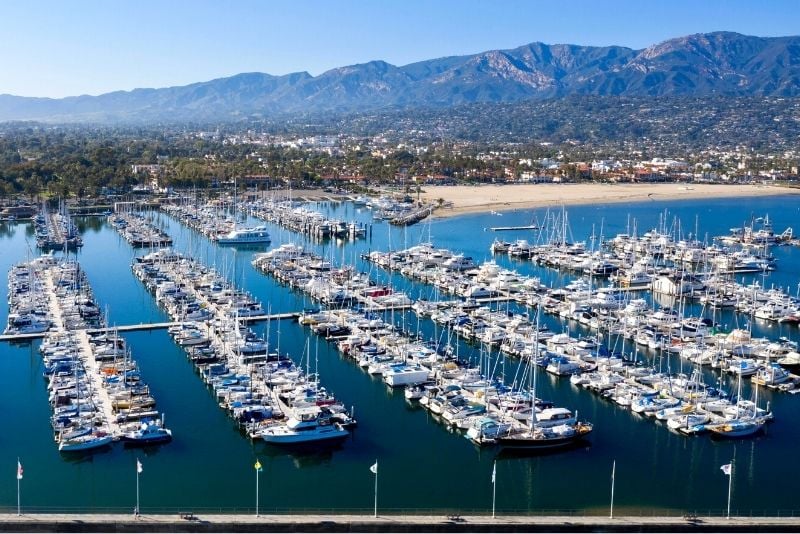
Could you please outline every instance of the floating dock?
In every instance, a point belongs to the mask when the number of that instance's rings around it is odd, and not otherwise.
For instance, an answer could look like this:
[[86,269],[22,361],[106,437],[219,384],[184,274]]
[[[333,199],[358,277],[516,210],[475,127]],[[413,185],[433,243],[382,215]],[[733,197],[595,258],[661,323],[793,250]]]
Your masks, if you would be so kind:
[[[171,322],[146,323],[89,329],[85,330],[89,333],[117,331],[118,332],[129,332],[168,329],[169,327],[183,325],[185,321],[175,321]],[[241,322],[248,323],[278,320],[296,319],[300,316],[300,312],[289,312],[285,313],[264,315],[238,318]],[[0,335],[0,342],[6,341],[7,342],[22,341],[42,338],[47,336],[48,332],[41,333]]]
[[527,230],[536,230],[540,227],[536,225],[527,225],[525,226],[504,226],[490,227],[490,230],[496,232],[504,231]]

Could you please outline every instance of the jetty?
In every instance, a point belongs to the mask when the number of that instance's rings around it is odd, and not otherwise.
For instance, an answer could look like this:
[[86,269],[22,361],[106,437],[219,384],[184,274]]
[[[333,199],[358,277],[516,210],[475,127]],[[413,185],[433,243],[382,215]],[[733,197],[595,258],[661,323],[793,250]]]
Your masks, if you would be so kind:
[[420,208],[409,213],[390,219],[390,224],[398,226],[408,226],[420,221],[431,215],[435,209],[434,205],[429,205]]

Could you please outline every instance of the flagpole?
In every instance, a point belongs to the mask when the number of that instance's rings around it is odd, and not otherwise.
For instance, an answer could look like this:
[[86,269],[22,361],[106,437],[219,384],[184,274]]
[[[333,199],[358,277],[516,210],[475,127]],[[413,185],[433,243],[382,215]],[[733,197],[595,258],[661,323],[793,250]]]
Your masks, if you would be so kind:
[[612,464],[611,487],[611,495],[610,510],[610,514],[609,519],[613,519],[614,492],[615,486],[615,459]]
[[[378,471],[376,467],[375,471],[374,496],[374,517],[377,518],[377,510],[378,488]],[[377,458],[375,464],[377,467]]]
[[135,514],[138,519],[140,512],[140,501],[139,480],[140,471],[139,466],[139,461],[137,457],[136,478],[136,507]]
[[727,509],[727,519],[730,519],[731,501],[732,478],[733,472],[733,461],[731,461],[730,468],[730,473],[728,474],[729,478],[728,496]]
[[17,510],[17,515],[19,516],[21,515],[21,511],[20,488],[20,478],[19,471],[20,461],[18,456],[17,477],[17,505],[18,503]]
[[256,517],[259,517],[259,470],[257,467],[256,472],[256,514],[255,512]]
[[496,459],[493,465],[492,481],[493,485],[492,510],[492,516],[493,520],[496,516],[495,514],[496,494]]

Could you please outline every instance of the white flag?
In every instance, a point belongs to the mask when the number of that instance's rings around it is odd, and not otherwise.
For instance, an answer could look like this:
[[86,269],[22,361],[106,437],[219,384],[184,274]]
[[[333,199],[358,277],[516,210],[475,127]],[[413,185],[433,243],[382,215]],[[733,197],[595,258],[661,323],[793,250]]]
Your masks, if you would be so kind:
[[370,470],[373,474],[377,474],[378,470],[378,462],[376,461],[371,467],[370,465]]
[[140,461],[137,458],[137,473],[142,473],[143,469],[143,467]]
[[23,478],[23,468],[19,460],[18,459],[17,474],[17,479],[20,480]]
[[731,475],[732,465],[731,463],[723,465],[719,468],[723,471],[724,474],[729,476]]
[[496,480],[496,461],[493,465],[493,469],[491,478],[491,482],[494,484]]

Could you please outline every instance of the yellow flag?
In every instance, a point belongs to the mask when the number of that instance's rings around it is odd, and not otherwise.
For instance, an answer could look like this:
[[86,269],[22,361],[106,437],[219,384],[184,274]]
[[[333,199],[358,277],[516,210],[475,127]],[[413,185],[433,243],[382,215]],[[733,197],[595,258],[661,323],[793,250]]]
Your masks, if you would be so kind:
[[257,459],[255,464],[254,467],[257,470],[261,470],[262,466],[259,460]]

